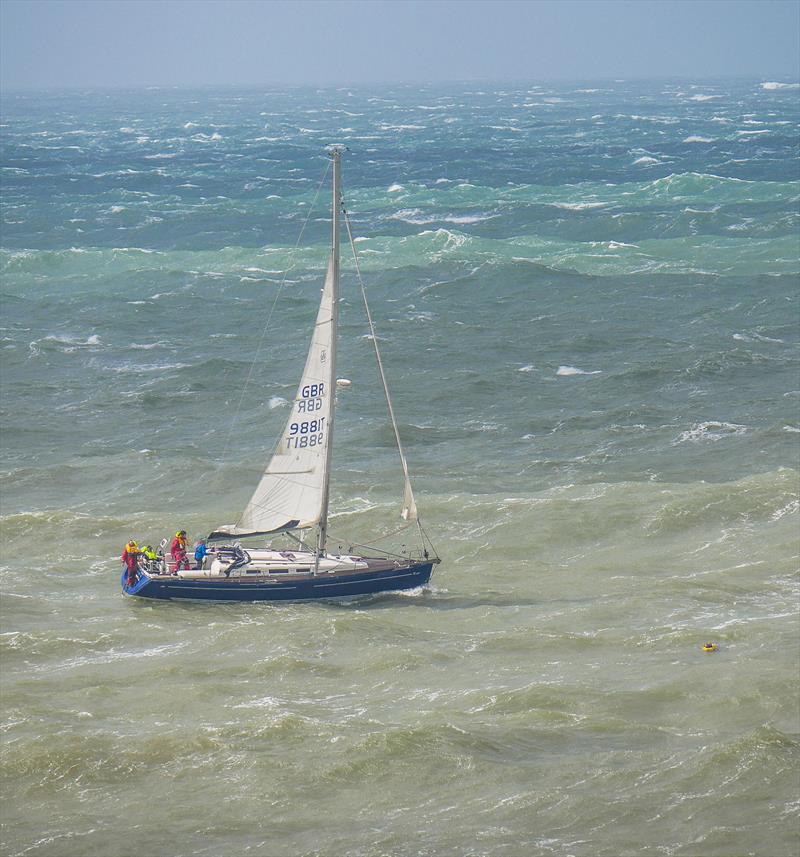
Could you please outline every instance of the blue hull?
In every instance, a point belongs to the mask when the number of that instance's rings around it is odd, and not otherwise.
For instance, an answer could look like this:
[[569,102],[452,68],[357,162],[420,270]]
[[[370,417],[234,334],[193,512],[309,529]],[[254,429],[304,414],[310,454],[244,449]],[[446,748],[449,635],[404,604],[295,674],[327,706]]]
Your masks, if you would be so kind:
[[167,600],[185,600],[227,602],[244,602],[334,599],[417,588],[428,584],[432,573],[433,562],[425,562],[395,568],[344,575],[319,574],[291,580],[276,577],[256,579],[246,577],[189,579],[178,577],[152,577],[141,574],[132,588],[126,585],[126,572],[122,573],[122,586],[124,594],[144,598]]

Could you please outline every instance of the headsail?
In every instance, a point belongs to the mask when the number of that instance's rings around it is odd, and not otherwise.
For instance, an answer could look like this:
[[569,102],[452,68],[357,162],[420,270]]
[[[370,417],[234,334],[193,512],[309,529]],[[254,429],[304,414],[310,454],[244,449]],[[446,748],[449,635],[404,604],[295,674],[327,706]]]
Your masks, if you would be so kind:
[[219,534],[238,535],[275,532],[290,528],[309,528],[319,524],[323,513],[326,475],[329,459],[327,451],[331,436],[330,426],[335,395],[334,360],[334,305],[337,273],[332,253],[329,263],[319,309],[305,366],[288,421],[274,453],[256,490],[235,527],[220,527]]

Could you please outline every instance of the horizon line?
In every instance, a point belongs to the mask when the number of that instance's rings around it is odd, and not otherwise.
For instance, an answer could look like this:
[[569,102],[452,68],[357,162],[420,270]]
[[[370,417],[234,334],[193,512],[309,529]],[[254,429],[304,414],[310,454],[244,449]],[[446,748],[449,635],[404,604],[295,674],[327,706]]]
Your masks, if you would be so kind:
[[493,77],[457,78],[437,80],[391,79],[357,82],[318,83],[312,82],[214,82],[87,84],[4,85],[0,78],[0,94],[90,91],[155,91],[197,89],[252,89],[275,90],[312,89],[326,91],[334,91],[346,89],[367,89],[379,86],[418,87],[487,84],[510,84],[521,85],[559,84],[563,85],[576,84],[681,83],[699,82],[706,83],[733,81],[745,82],[778,83],[800,86],[800,79],[786,75],[720,74],[706,75],[684,75],[612,77]]

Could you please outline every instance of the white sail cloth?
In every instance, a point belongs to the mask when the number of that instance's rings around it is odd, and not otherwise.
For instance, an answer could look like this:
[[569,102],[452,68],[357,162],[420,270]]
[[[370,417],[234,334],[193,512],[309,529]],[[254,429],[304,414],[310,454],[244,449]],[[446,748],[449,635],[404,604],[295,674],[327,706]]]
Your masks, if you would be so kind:
[[284,529],[313,527],[320,522],[323,509],[328,446],[331,438],[330,425],[335,396],[335,379],[333,375],[333,303],[335,291],[333,256],[331,256],[307,359],[290,415],[275,451],[257,488],[236,526],[220,529],[232,535],[273,532]]

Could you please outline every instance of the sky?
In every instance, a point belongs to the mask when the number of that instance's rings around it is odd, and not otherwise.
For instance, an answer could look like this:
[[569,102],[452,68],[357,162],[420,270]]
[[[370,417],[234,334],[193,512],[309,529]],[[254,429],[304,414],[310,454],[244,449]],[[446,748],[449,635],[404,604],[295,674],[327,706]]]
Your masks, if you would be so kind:
[[794,82],[800,79],[800,0],[0,0],[0,87],[7,90],[69,87],[337,85],[401,82],[580,80],[743,77]]

